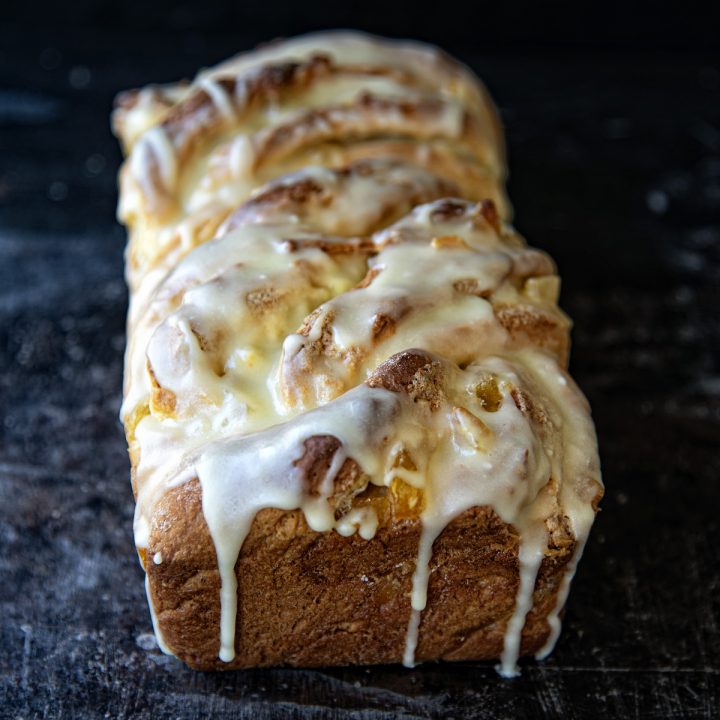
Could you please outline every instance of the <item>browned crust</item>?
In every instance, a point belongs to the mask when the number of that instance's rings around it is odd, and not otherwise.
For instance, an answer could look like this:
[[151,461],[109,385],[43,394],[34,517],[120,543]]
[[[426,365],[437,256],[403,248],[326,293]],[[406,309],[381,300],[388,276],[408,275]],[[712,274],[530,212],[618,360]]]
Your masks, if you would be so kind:
[[512,342],[522,346],[528,345],[544,349],[550,352],[563,367],[567,367],[569,352],[569,322],[567,318],[559,309],[543,308],[532,305],[511,305],[495,304],[493,309],[495,316],[508,333]]
[[[321,496],[323,492],[323,483],[332,464],[335,454],[342,447],[339,439],[331,435],[318,435],[307,438],[304,442],[304,452],[300,459],[295,461],[294,465],[300,469],[303,475],[308,494],[312,496]],[[332,493],[327,500],[338,518],[350,510],[353,498],[365,489],[368,485],[369,480],[355,460],[351,458],[346,458],[333,481]]]
[[161,386],[157,379],[149,359],[147,362],[147,371],[149,375],[152,389],[151,398],[151,405],[156,413],[167,416],[172,415],[175,411],[177,403],[177,398],[173,392]]
[[480,201],[476,207],[476,211],[485,221],[489,225],[499,234],[501,233],[501,223],[497,207],[493,201],[489,199],[485,199]]
[[491,229],[498,237],[512,241],[515,235],[503,227],[497,205],[492,198],[482,198],[476,202],[456,197],[447,197],[433,204],[430,219],[432,223],[449,223],[469,220],[475,228],[480,230]]
[[[414,166],[396,162],[379,163],[365,159],[354,162],[347,166],[330,170],[338,186],[327,186],[312,177],[300,177],[293,182],[282,181],[269,183],[264,189],[240,205],[230,216],[223,227],[224,234],[255,219],[258,212],[265,216],[291,214],[304,222],[309,220],[328,232],[346,234],[349,230],[342,225],[342,219],[337,217],[336,226],[331,227],[324,213],[332,214],[334,202],[345,192],[348,185],[356,177],[378,177],[381,182],[387,182],[387,174],[395,168],[405,166],[410,170]],[[388,225],[419,204],[458,194],[457,184],[429,174],[425,179],[429,181],[427,187],[409,182],[394,189],[387,199],[368,209],[365,226],[352,231],[368,234]]]
[[[414,164],[457,186],[459,193],[452,193],[473,200],[492,198],[502,217],[508,219],[511,215],[511,209],[504,192],[501,177],[471,156],[463,152],[454,144],[441,138],[421,142],[413,138],[389,137],[375,137],[344,142],[330,142],[304,148],[286,160],[293,169],[313,164],[329,165],[335,167],[346,166],[359,160],[387,158]],[[274,176],[267,177],[262,176],[266,181]]]
[[[296,182],[270,186],[265,189],[243,204],[239,210],[244,211],[260,207],[281,211],[296,207],[307,207],[313,203],[326,204],[328,192],[326,188],[312,178],[302,178]],[[229,219],[230,229],[233,225],[241,224],[242,215],[236,211]]]
[[[247,112],[263,102],[278,99],[291,91],[302,91],[321,78],[327,77],[338,71],[328,56],[319,53],[302,62],[289,62],[270,64],[238,77],[219,78],[214,81],[226,92],[236,112]],[[215,104],[209,93],[199,86],[186,99],[174,106],[164,119],[161,125],[176,149],[179,161],[184,162],[205,135],[214,133],[225,125],[227,121]],[[236,100],[242,98],[241,104]]]
[[369,255],[375,252],[376,248],[368,238],[350,238],[345,241],[336,241],[320,238],[315,239],[303,238],[298,239],[288,238],[283,241],[290,253],[300,249],[316,248],[331,256],[353,254]]
[[415,402],[422,400],[427,401],[433,410],[437,409],[444,395],[442,380],[442,367],[438,360],[420,350],[409,350],[397,354],[388,359],[374,372],[369,377],[367,383],[370,387],[379,387],[387,390],[406,394]]
[[[257,515],[236,565],[238,581],[238,610],[235,661],[225,664],[216,657],[219,649],[219,576],[213,543],[204,520],[199,482],[193,481],[172,490],[163,498],[155,513],[148,557],[161,553],[162,564],[147,563],[151,597],[163,637],[175,654],[193,668],[208,670],[280,665],[305,666],[401,662],[410,610],[409,598],[420,532],[418,517],[390,517],[370,542],[355,536],[345,538],[334,532],[316,533],[307,526],[301,511],[263,510]],[[505,627],[513,611],[518,585],[518,535],[488,507],[470,509],[451,522],[434,544],[427,604],[421,621],[417,660],[495,659],[501,654]],[[536,583],[534,605],[522,634],[522,654],[534,653],[545,643],[549,630],[546,618],[554,607],[564,569],[574,550],[574,538],[562,524],[547,549]]]
[[329,141],[370,138],[376,136],[404,136],[422,140],[442,138],[464,143],[468,152],[492,167],[494,163],[488,152],[487,142],[483,141],[473,117],[468,111],[463,111],[462,125],[457,135],[448,134],[441,121],[449,103],[436,99],[411,100],[383,98],[365,92],[354,104],[313,109],[290,121],[263,133],[255,150],[254,171],[258,170],[262,165],[281,160],[288,157],[301,148]]

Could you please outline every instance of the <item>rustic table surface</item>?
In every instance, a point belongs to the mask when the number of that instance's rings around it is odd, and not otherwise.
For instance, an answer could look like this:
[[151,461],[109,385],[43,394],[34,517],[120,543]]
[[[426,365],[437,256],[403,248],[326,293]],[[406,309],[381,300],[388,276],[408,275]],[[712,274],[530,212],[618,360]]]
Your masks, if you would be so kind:
[[592,403],[600,440],[607,494],[569,601],[564,632],[553,656],[545,662],[525,661],[521,678],[502,681],[487,663],[431,664],[412,670],[396,667],[196,673],[160,653],[155,647],[131,531],[133,507],[123,435],[118,420],[127,291],[123,279],[123,232],[114,219],[119,151],[107,127],[112,98],[120,89],[181,77],[253,43],[254,37],[222,35],[211,42],[201,34],[147,36],[139,43],[120,33],[20,32],[11,24],[0,26],[0,708],[1,717],[98,718],[393,718],[397,717],[480,718],[713,718],[720,714],[720,365],[720,71],[716,62],[700,55],[576,50],[517,53],[450,47],[485,78],[501,109],[507,133],[517,227],[535,244],[555,256],[563,278],[562,305],[575,320],[572,371]]

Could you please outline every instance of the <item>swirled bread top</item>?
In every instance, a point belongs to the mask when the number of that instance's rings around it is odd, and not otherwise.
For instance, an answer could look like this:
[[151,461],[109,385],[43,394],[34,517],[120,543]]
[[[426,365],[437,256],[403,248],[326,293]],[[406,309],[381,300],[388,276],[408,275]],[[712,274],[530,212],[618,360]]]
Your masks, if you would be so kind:
[[481,85],[469,71],[434,48],[417,43],[394,43],[356,33],[321,33],[252,52],[199,74],[191,84],[146,89],[123,96],[114,115],[114,126],[130,154],[121,173],[120,218],[128,225],[130,236],[128,276],[133,288],[159,263],[171,255],[165,269],[189,249],[213,236],[229,211],[263,183],[279,175],[311,165],[340,167],[367,158],[396,158],[431,170],[435,176],[456,185],[464,198],[492,198],[504,217],[507,211],[501,184],[504,175],[502,142],[494,110]]

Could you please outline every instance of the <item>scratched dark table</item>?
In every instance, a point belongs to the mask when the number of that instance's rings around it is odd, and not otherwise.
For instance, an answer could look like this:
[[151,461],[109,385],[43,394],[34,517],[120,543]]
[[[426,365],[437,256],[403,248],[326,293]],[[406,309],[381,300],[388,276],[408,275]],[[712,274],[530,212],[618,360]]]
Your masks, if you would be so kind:
[[124,232],[114,221],[119,150],[109,132],[108,117],[115,92],[151,81],[172,81],[272,35],[271,23],[212,29],[203,15],[198,30],[182,7],[169,32],[155,17],[145,31],[121,23],[103,30],[105,17],[86,12],[83,27],[59,17],[31,29],[7,13],[0,23],[0,714],[8,718],[520,718],[713,718],[720,714],[720,365],[720,67],[708,48],[632,48],[622,41],[610,50],[599,45],[510,48],[453,36],[445,44],[483,76],[500,106],[507,133],[516,224],[532,243],[554,254],[563,277],[562,305],[574,319],[572,370],[592,403],[598,430],[607,494],[569,600],[564,631],[555,652],[546,662],[524,661],[520,679],[500,680],[490,663],[430,664],[411,670],[395,667],[196,673],[160,653],[154,642],[131,531],[133,507],[123,436],[118,422],[126,305],[123,265]]

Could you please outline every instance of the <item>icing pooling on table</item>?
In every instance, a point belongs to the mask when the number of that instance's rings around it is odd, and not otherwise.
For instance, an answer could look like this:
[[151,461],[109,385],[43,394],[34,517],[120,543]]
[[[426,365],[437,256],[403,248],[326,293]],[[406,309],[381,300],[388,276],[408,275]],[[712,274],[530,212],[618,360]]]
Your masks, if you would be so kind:
[[[128,164],[119,213],[131,224],[130,260],[141,263],[130,275],[133,286],[123,417],[128,428],[137,492],[135,531],[138,548],[149,548],[154,506],[168,489],[198,477],[205,519],[215,546],[221,580],[220,658],[233,660],[238,591],[235,564],[257,511],[265,508],[302,511],[311,529],[372,539],[379,528],[373,508],[352,508],[337,518],[328,501],[336,475],[347,458],[356,462],[369,483],[388,487],[398,478],[422,491],[421,534],[412,582],[404,662],[413,666],[429,587],[433,543],[454,519],[470,508],[489,506],[518,534],[519,580],[514,610],[507,622],[500,673],[515,675],[521,635],[548,540],[546,519],[558,513],[569,521],[578,546],[558,593],[545,654],[557,639],[560,612],[593,517],[591,501],[600,486],[594,432],[584,398],[558,365],[563,352],[514,331],[499,319],[500,307],[523,307],[539,312],[562,335],[568,327],[556,307],[557,281],[549,258],[530,248],[485,207],[456,201],[423,205],[387,230],[362,238],[420,202],[456,192],[450,180],[397,157],[367,161],[371,149],[345,127],[363,163],[354,169],[306,168],[256,190],[261,181],[293,167],[280,161],[264,176],[255,171],[259,146],[281,126],[295,132],[309,110],[352,106],[365,91],[386,99],[443,100],[437,134],[457,141],[463,131],[463,113],[470,112],[490,149],[490,174],[501,180],[499,140],[484,92],[467,72],[427,48],[383,43],[350,34],[321,36],[324,50],[339,63],[359,66],[349,74],[323,78],[296,97],[268,99],[250,111],[241,81],[230,94],[223,81],[232,76],[250,78],[270,62],[308,59],[318,40],[295,41],[245,56],[199,76],[191,87],[176,94],[180,102],[198,88],[210,99],[203,118],[221,117],[206,150],[189,166],[151,101],[142,100],[126,120],[137,137]],[[441,374],[438,398],[413,402],[404,393],[366,384],[390,356],[406,351],[430,353]],[[298,465],[307,439],[327,434],[340,442],[319,494],[308,492]],[[490,377],[502,401],[489,410],[473,391]],[[145,204],[159,188],[176,208],[170,216]],[[370,60],[402,72],[380,77],[367,70]],[[412,456],[414,470],[396,466],[400,450]],[[515,394],[519,391],[540,409],[542,423]],[[434,129],[419,148],[430,158]]]

